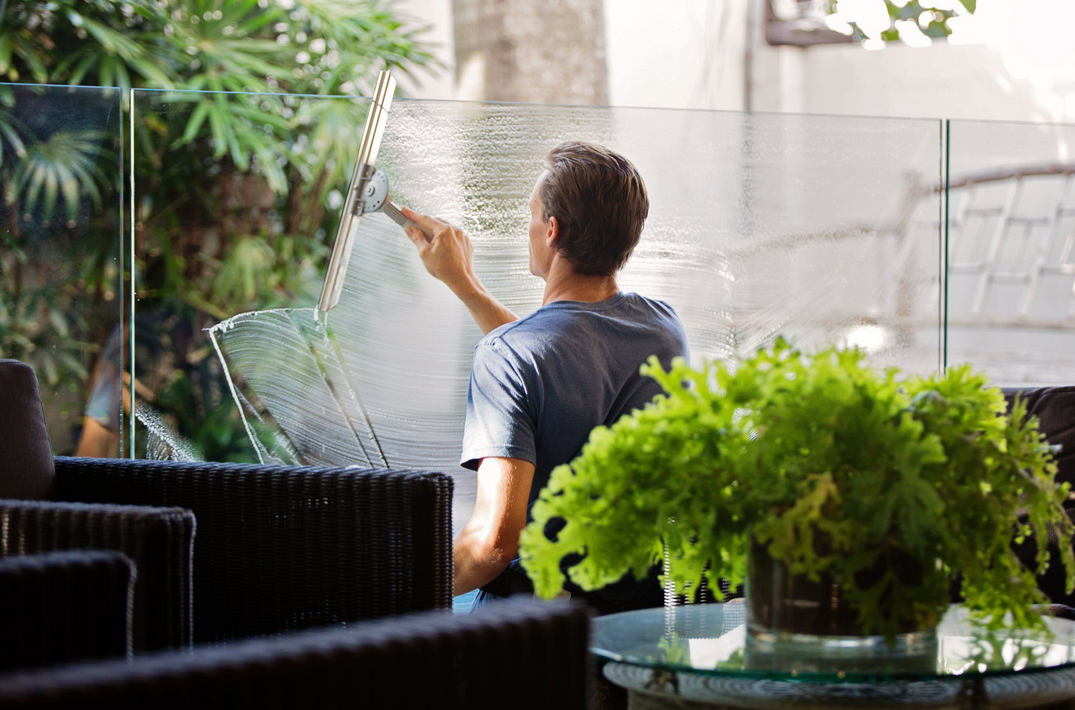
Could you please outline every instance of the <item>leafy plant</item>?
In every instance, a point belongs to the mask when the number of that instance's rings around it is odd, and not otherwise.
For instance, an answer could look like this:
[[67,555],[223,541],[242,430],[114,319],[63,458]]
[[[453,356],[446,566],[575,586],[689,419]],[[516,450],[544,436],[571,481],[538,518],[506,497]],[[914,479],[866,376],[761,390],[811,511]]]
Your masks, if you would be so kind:
[[101,151],[100,145],[104,137],[98,130],[55,132],[46,138],[29,143],[12,174],[6,190],[5,199],[9,205],[17,205],[27,213],[35,210],[40,202],[42,207],[42,220],[48,222],[53,216],[58,197],[62,197],[68,224],[74,227],[84,197],[90,197],[95,205],[100,206],[102,196],[97,184],[103,180],[97,166]]
[[[158,341],[145,363],[138,357],[140,383],[164,399],[163,414],[210,456],[238,457],[244,431],[202,330],[224,318],[250,309],[313,304],[323,279],[322,269],[337,216],[330,207],[332,191],[346,188],[365,116],[361,104],[346,100],[318,100],[312,95],[370,94],[380,68],[418,78],[441,67],[424,38],[426,28],[402,18],[390,0],[4,0],[0,5],[0,81],[120,87],[123,109],[132,113],[134,175],[135,263],[131,264],[139,314],[156,313],[156,318],[143,318],[137,337]],[[15,103],[29,89],[0,86],[0,177],[8,214],[1,213],[12,251],[0,261],[0,355],[40,359],[34,367],[49,368],[49,381],[74,382],[85,392],[93,363],[86,360],[115,324],[78,323],[85,302],[100,304],[115,297],[117,274],[102,254],[115,253],[117,196],[128,168],[115,169],[119,151],[106,151],[73,113],[34,122]],[[31,236],[48,231],[51,244],[61,229],[86,245],[82,264],[48,264],[24,246]],[[65,332],[48,326],[55,312],[68,324]],[[57,245],[49,254],[58,263],[69,254]],[[137,92],[136,106],[129,106],[130,89],[161,90]],[[232,415],[214,416],[224,399]],[[49,222],[56,214],[66,218],[63,228]],[[77,274],[57,275],[60,265]]]
[[[712,362],[695,371],[679,358],[666,373],[654,358],[642,370],[659,381],[667,394],[609,427],[597,427],[575,461],[554,470],[532,511],[533,520],[520,539],[522,560],[540,595],[553,596],[565,581],[560,560],[575,552],[585,556],[567,572],[585,590],[615,582],[630,570],[640,579],[668,548],[670,576],[679,592],[697,590],[703,575],[715,591],[722,576],[736,585],[745,578],[747,554],[754,539],[799,576],[832,575],[855,610],[863,631],[893,634],[907,618],[927,625],[939,619],[949,601],[949,578],[961,574],[967,607],[996,626],[1009,614],[1016,626],[1040,627],[1042,622],[1029,605],[1043,600],[1033,575],[1048,566],[1045,545],[1039,545],[1036,570],[1025,569],[1011,550],[1012,539],[1032,535],[1043,544],[1051,528],[1067,539],[1073,530],[1061,506],[1069,487],[1056,485],[1054,456],[1021,402],[1006,414],[1003,395],[965,365],[938,376],[900,378],[896,369],[876,373],[860,351],[829,348],[808,355],[782,341],[733,367]],[[1075,563],[1070,545],[1061,545],[1070,590],[1075,584]],[[546,522],[563,517],[567,523],[554,540],[544,536]],[[907,559],[920,561],[921,574],[905,575]]]
[[[956,10],[954,2],[941,2],[934,0],[876,0],[876,4],[883,4],[889,19],[888,29],[881,31],[879,39],[886,42],[897,42],[901,40],[900,27],[903,23],[910,22],[916,25],[923,35],[932,38],[943,38],[952,35],[950,20],[965,14],[974,14],[977,8],[977,0],[958,0],[960,6]],[[852,29],[845,31],[861,41],[867,37],[856,21],[857,13],[865,11],[869,13],[872,8],[863,3],[842,2],[841,0],[829,0],[828,15],[837,17],[846,22]]]

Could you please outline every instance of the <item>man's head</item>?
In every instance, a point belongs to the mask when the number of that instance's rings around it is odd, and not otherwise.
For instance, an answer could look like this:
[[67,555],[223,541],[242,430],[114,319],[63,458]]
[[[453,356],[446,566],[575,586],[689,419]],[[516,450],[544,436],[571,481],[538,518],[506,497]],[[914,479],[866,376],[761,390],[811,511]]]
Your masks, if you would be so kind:
[[546,169],[539,178],[530,201],[532,215],[530,228],[531,272],[545,278],[548,258],[554,252],[565,258],[578,275],[610,276],[623,267],[639,240],[649,206],[645,184],[634,166],[625,158],[599,145],[581,142],[565,142],[553,149],[545,158]]

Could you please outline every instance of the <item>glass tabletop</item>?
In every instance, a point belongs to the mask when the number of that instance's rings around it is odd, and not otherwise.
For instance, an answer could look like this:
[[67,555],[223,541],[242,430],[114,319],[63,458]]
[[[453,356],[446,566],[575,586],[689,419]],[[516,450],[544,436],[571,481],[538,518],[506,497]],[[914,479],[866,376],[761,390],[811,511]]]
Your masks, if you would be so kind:
[[991,676],[1075,667],[1075,622],[1046,616],[1049,633],[1010,630],[989,631],[959,606],[952,606],[940,622],[935,635],[926,634],[896,651],[882,644],[873,648],[763,643],[746,632],[746,606],[740,599],[728,602],[641,610],[595,618],[591,649],[599,658],[649,668],[714,676],[746,677],[819,682],[909,680],[940,680],[977,675]]

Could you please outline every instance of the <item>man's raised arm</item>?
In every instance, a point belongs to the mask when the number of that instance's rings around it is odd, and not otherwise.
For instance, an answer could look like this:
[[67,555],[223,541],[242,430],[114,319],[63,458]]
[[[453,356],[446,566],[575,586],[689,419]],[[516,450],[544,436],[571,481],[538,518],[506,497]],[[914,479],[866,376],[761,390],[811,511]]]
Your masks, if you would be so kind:
[[433,236],[431,241],[418,229],[410,228],[404,230],[415,245],[424,266],[430,274],[447,285],[466,306],[485,335],[499,326],[518,320],[517,316],[498,301],[486,290],[474,272],[472,257],[473,248],[469,239],[461,230],[430,216],[419,214],[403,206],[402,211],[408,218],[429,230]]

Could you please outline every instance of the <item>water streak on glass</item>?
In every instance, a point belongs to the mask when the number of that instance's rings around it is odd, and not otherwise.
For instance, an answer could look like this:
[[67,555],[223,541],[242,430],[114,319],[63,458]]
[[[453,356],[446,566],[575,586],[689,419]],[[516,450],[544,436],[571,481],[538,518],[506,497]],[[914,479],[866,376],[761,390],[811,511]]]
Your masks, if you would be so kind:
[[145,427],[148,433],[145,457],[150,460],[195,462],[204,460],[202,456],[190,442],[175,434],[174,430],[160,413],[142,402],[138,402],[135,408],[134,417],[141,425]]

